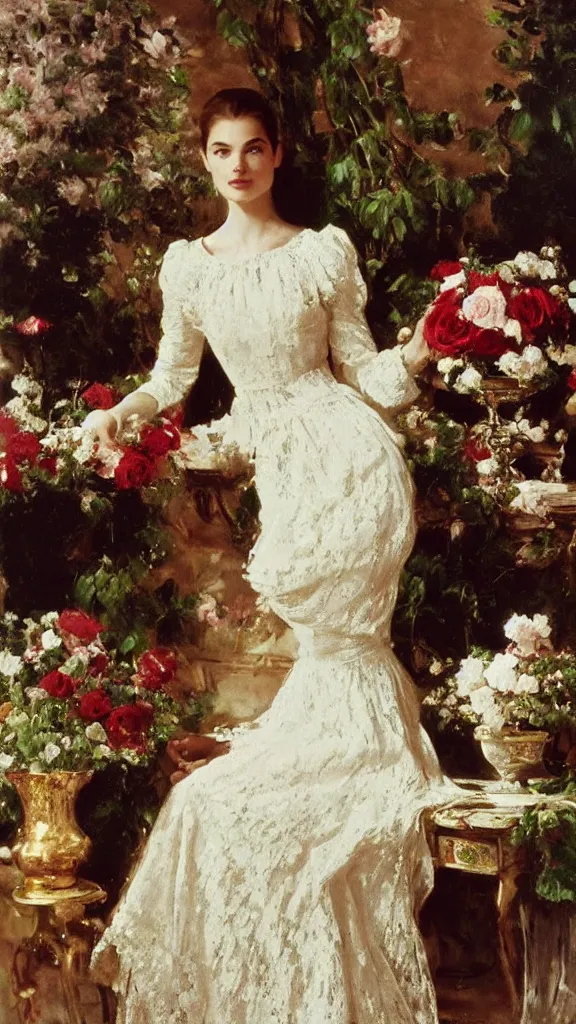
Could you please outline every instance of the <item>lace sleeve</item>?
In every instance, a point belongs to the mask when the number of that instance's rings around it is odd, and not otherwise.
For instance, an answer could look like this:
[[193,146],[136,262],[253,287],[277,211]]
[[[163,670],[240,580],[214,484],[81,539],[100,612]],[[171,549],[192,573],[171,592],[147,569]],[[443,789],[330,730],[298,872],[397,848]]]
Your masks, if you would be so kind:
[[334,236],[341,254],[339,278],[331,304],[331,318],[329,342],[334,374],[339,381],[353,387],[382,408],[389,410],[398,409],[414,401],[420,390],[404,365],[400,346],[379,352],[370,331],[364,313],[367,295],[366,285],[360,272],[356,250],[344,231],[334,227]]
[[172,243],[167,250],[160,270],[159,281],[163,296],[162,333],[156,360],[149,379],[131,394],[143,393],[157,400],[159,410],[180,402],[191,388],[197,378],[205,339],[203,334],[194,323],[193,313],[189,304],[190,296],[186,294],[185,272],[187,267],[186,256],[189,243],[185,240]]

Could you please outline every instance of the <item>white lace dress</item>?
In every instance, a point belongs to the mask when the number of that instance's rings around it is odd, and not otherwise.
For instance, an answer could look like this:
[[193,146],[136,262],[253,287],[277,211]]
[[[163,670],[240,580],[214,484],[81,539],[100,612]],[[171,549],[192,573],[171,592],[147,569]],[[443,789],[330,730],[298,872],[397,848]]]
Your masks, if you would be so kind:
[[343,230],[330,226],[319,232],[306,229],[281,248],[232,264],[209,255],[200,240],[171,244],[163,263],[164,334],[151,380],[141,387],[164,407],[180,400],[195,380],[205,337],[234,385],[236,397],[229,426],[255,456],[256,481],[261,505],[261,533],[248,562],[247,577],[276,613],[293,627],[300,642],[300,654],[272,705],[249,730],[235,737],[229,754],[196,771],[173,789],[161,812],[132,883],[95,955],[114,944],[120,956],[121,1019],[128,1024],[437,1024],[434,994],[415,915],[432,882],[431,860],[419,818],[423,807],[446,797],[434,751],[421,727],[413,685],[390,648],[389,631],[401,570],[413,543],[413,487],[394,432],[381,415],[412,401],[418,392],[396,349],[378,354],[364,317],[365,291],[353,246]]

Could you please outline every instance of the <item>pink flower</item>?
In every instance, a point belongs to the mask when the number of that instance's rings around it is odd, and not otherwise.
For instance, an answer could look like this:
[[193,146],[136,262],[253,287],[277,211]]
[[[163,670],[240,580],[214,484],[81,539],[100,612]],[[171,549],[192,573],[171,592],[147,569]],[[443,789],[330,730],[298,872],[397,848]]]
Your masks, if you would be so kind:
[[496,286],[481,286],[465,298],[462,305],[462,310],[466,318],[480,328],[491,330],[503,330],[507,322],[506,305],[506,298],[500,289]]
[[402,23],[400,18],[391,16],[382,8],[377,10],[378,18],[366,27],[366,34],[371,44],[370,51],[379,56],[394,58],[399,54],[403,42],[402,33]]
[[15,325],[15,330],[21,334],[27,336],[37,335],[43,332],[52,326],[51,323],[41,318],[35,316],[31,316],[23,321]]

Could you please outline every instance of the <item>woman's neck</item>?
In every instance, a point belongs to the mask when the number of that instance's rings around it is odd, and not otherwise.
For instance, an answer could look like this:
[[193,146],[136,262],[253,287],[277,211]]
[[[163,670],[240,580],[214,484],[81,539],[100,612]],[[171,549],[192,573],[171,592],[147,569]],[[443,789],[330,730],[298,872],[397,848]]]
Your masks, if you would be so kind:
[[256,244],[267,236],[273,228],[276,228],[284,223],[275,210],[271,195],[268,193],[248,204],[229,203],[227,217],[217,232],[242,245]]

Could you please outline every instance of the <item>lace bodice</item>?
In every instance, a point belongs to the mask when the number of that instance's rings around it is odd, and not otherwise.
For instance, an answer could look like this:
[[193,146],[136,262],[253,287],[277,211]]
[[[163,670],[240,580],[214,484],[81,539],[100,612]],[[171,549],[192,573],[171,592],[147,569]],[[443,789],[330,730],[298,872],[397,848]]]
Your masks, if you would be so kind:
[[399,348],[378,353],[364,316],[367,289],[359,270],[356,251],[344,230],[331,225],[318,232],[306,228],[282,247],[231,264],[208,253],[201,240],[172,242],[166,253],[160,275],[164,305],[160,348],[150,379],[139,390],[156,398],[161,409],[180,401],[194,383],[206,338],[238,394],[288,387],[315,370],[326,372],[329,360],[336,379],[355,388],[386,411],[397,408],[413,400],[419,391],[404,366]]

